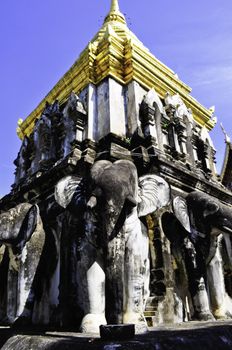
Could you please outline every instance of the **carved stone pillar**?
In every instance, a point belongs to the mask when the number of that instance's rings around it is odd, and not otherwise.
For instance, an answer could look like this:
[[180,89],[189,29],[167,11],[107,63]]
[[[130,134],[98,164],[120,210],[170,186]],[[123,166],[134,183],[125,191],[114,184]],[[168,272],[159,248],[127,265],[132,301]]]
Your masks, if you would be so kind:
[[195,133],[193,133],[191,141],[193,150],[193,157],[195,165],[197,166],[199,161],[198,159],[197,150],[197,137]]
[[163,139],[163,147],[165,152],[169,154],[170,154],[171,150],[171,148],[169,142],[169,131],[168,133],[169,128],[170,120],[168,116],[166,115],[162,115],[161,122],[161,127]]
[[182,154],[182,159],[185,159],[187,154],[187,148],[186,143],[187,141],[186,126],[183,121],[182,122],[179,118],[175,118],[175,128],[178,136],[178,140],[180,148],[180,150]]
[[64,120],[63,121],[63,130],[64,132],[62,136],[63,142],[62,140],[63,157],[65,157],[76,148],[81,149],[81,144],[83,140],[84,129],[87,123],[87,113],[84,107],[83,103],[78,96],[72,93],[64,109],[63,116]]
[[153,144],[153,145],[157,145],[157,135],[155,119],[156,110],[155,107],[151,106],[148,104],[143,100],[140,107],[140,119],[143,133],[144,133],[145,138],[150,137]]
[[[167,106],[166,107],[166,112],[170,120],[168,127],[168,138],[170,147],[170,151],[171,155],[177,159],[181,159],[182,158],[182,154],[181,150],[178,135],[176,122],[179,126],[180,124],[180,122],[178,118],[175,117],[176,109],[173,105],[169,105]],[[179,127],[179,131],[180,130],[183,128]]]
[[203,160],[204,166],[205,169],[203,170],[209,175],[213,174],[212,173],[212,170],[210,164],[210,146],[206,141],[204,144],[203,158],[204,156]]

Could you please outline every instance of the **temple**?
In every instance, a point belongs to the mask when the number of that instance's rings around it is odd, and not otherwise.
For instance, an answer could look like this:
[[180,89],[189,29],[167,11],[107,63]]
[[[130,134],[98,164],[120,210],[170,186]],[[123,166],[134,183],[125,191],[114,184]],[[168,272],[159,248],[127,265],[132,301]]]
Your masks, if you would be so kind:
[[226,137],[226,154],[221,177],[217,172],[215,164],[215,149],[209,132],[215,125],[214,111],[206,108],[191,95],[191,88],[178,78],[175,73],[156,58],[130,30],[116,0],[112,0],[110,9],[101,28],[70,68],[25,120],[19,120],[17,132],[22,144],[15,161],[15,180],[11,192],[0,200],[0,274],[2,283],[0,289],[0,325],[41,325],[71,328],[87,333],[98,333],[100,325],[113,324],[135,324],[138,333],[161,324],[174,324],[196,320],[232,319],[231,239],[232,227],[232,195],[231,190],[232,148],[230,140]]

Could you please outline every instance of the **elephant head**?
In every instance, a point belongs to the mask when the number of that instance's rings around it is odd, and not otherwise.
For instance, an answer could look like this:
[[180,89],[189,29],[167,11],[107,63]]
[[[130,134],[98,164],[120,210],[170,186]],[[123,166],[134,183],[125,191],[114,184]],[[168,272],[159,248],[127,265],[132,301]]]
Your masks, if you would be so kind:
[[217,198],[211,196],[205,193],[195,191],[189,194],[188,194],[186,198],[178,197],[174,198],[173,205],[174,210],[175,214],[178,219],[189,233],[193,235],[195,234],[204,235],[218,235],[221,233],[227,233],[232,235],[232,208],[229,207],[220,202]]
[[170,188],[166,181],[162,178],[153,174],[145,175],[138,178],[136,166],[130,161],[126,160],[120,160],[113,163],[105,160],[100,160],[93,165],[90,171],[89,183],[84,182],[83,179],[75,176],[68,176],[59,181],[55,189],[55,199],[62,207],[67,209],[78,215],[82,214],[86,210],[91,210],[95,208],[101,220],[101,226],[109,240],[115,237],[124,223],[127,216],[129,216],[134,211],[139,218],[145,216],[167,205],[170,200]]
[[[178,197],[174,198],[173,203],[173,208],[175,216],[182,225],[187,233],[189,240],[188,246],[191,246],[191,253],[195,262],[194,264],[189,260],[189,282],[192,287],[190,287],[195,304],[200,314],[206,313],[210,316],[209,305],[211,302],[211,310],[216,318],[232,317],[232,303],[227,294],[225,288],[221,253],[219,247],[218,241],[221,234],[225,235],[225,241],[228,255],[231,260],[232,255],[231,248],[231,241],[228,235],[232,235],[232,208],[223,204],[216,198],[204,193],[198,191],[194,191],[186,196],[186,198]],[[207,280],[208,287],[210,303],[209,304],[205,285]],[[185,250],[190,252],[190,249]]]
[[215,243],[219,235],[223,233],[225,238],[226,246],[229,259],[231,259],[231,250],[230,239],[228,235],[232,236],[232,208],[222,203],[216,198],[202,192],[194,191],[187,195],[185,199],[179,196],[174,198],[173,203],[173,209],[176,217],[188,233],[191,240],[196,243],[200,240],[203,242],[209,242],[206,244],[201,244],[202,249],[204,245],[204,253],[207,263],[211,260],[215,254],[217,245]]
[[90,173],[90,177],[92,180],[92,184],[93,188],[90,195],[90,198],[87,203],[87,206],[91,209],[95,207],[101,218],[103,234],[106,240],[110,240],[114,238],[124,223],[127,215],[131,212],[133,208],[137,206],[138,198],[138,177],[136,168],[132,162],[126,161],[118,161],[114,163],[102,160],[95,163],[92,168]]
[[27,309],[27,302],[29,298],[31,303],[32,287],[45,240],[42,224],[39,213],[39,209],[37,205],[32,205],[28,203],[22,203],[0,214],[0,244],[2,244],[1,250],[4,254],[8,254],[9,261],[7,275],[7,295],[5,309],[5,322],[12,323],[20,319],[29,320],[31,316],[31,310]]
[[[101,236],[99,248],[103,251],[103,262],[100,266],[104,269],[105,277],[100,285],[107,284],[97,298],[99,303],[103,295],[106,299],[106,315],[109,323],[138,323],[144,320],[143,316],[144,298],[148,295],[149,261],[147,229],[140,218],[152,213],[168,204],[170,200],[170,188],[166,181],[160,177],[153,174],[149,174],[138,178],[137,169],[131,161],[125,160],[120,160],[113,163],[109,161],[102,160],[96,162],[91,168],[88,182],[74,176],[68,176],[58,182],[55,191],[55,197],[57,202],[75,215],[84,216],[86,231],[84,235],[88,236],[88,241],[92,243],[89,234],[89,225],[96,232],[95,227],[98,226],[97,233]],[[96,293],[101,287],[96,285],[97,281],[93,281],[89,293],[89,300],[96,300]],[[97,307],[90,306],[90,310],[86,318],[89,324],[91,318],[93,319],[93,312]],[[90,225],[90,216],[86,217],[86,213],[93,213],[97,224]],[[82,321],[82,329],[89,330],[88,326]],[[88,285],[92,276],[88,269]]]
[[10,245],[14,251],[22,249],[25,244],[30,238],[35,229],[37,222],[38,211],[38,207],[34,205],[27,203],[21,203],[15,207],[8,210],[0,214],[0,243]]

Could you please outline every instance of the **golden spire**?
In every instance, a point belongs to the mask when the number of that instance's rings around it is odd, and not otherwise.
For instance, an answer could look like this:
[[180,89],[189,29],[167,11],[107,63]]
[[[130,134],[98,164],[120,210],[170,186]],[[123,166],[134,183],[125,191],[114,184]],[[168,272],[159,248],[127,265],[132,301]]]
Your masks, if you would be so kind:
[[120,11],[119,8],[118,0],[112,0],[111,5],[110,13],[111,12],[119,12]]
[[124,15],[120,12],[118,0],[111,0],[111,6],[109,14],[106,17],[104,23],[107,23],[112,21],[116,21],[121,23],[126,24],[126,21]]

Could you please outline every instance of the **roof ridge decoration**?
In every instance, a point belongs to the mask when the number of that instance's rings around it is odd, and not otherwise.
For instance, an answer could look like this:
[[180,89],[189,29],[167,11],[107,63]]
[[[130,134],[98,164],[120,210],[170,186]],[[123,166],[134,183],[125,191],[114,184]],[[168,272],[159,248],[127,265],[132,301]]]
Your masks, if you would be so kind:
[[104,23],[107,23],[113,21],[119,22],[123,24],[126,24],[126,21],[124,16],[120,11],[118,0],[111,0],[111,6],[109,14],[105,17]]
[[224,127],[222,123],[220,123],[221,128],[225,138],[225,143],[230,144],[231,140]]
[[224,135],[224,138],[226,146],[225,148],[224,155],[223,163],[222,164],[220,176],[222,184],[226,186],[226,182],[228,181],[228,176],[230,180],[231,178],[231,165],[232,145],[230,136],[227,133],[222,123],[220,123],[221,129]]

